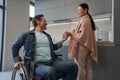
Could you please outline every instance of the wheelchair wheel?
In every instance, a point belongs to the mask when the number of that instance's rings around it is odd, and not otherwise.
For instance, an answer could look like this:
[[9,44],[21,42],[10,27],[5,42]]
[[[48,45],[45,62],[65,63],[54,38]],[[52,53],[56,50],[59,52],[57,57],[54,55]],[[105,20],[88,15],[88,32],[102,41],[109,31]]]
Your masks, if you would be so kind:
[[28,75],[26,70],[24,66],[23,67],[18,70],[19,69],[14,68],[12,73],[11,80],[28,80]]

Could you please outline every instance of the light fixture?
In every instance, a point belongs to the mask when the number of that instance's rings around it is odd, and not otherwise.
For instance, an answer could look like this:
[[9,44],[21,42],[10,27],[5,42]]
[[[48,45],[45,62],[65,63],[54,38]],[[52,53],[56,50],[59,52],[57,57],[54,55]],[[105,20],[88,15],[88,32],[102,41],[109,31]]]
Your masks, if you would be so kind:
[[77,21],[75,22],[71,22],[59,23],[55,23],[49,24],[46,26],[52,26],[63,25],[71,24],[78,23]]
[[110,20],[110,17],[106,18],[104,18],[94,19],[95,22],[101,21],[105,21]]

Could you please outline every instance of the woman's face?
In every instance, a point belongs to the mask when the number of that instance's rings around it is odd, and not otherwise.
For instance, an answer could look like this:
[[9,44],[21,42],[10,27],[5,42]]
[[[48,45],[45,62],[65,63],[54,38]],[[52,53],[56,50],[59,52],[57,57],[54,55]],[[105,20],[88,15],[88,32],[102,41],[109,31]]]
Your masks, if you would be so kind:
[[84,9],[80,6],[78,6],[78,13],[80,17],[81,17],[87,14],[87,9]]

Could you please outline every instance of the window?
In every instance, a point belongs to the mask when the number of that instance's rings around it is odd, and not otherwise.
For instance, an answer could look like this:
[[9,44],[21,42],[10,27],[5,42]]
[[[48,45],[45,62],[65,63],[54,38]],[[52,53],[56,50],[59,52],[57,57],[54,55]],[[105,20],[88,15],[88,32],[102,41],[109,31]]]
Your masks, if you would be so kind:
[[3,5],[3,0],[0,0],[0,5]]
[[3,41],[4,33],[4,21],[5,9],[4,11],[5,7],[4,9],[5,5],[5,0],[0,0],[0,72],[2,68],[2,58],[3,52],[2,54],[3,50],[3,43],[4,39]]
[[29,22],[30,28],[28,29],[32,30],[34,28],[32,24],[32,20],[35,14],[34,5],[34,3],[32,2],[30,2],[30,10],[29,14],[30,18],[29,19],[30,21]]

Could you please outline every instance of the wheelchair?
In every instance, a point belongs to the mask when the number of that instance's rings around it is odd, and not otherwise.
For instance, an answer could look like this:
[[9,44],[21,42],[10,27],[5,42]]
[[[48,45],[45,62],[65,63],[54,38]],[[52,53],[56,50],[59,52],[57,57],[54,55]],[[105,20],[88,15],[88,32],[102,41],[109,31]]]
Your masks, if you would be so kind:
[[[24,57],[23,65],[19,70],[14,67],[13,71],[12,72],[11,80],[44,80],[42,77],[38,76],[37,77],[34,73],[34,68],[35,64],[34,63],[31,59],[32,58],[26,57]],[[66,74],[61,72],[59,73],[57,73],[57,80],[65,80],[65,76]]]
[[13,69],[12,73],[11,80],[30,80],[27,78],[29,78],[26,70],[24,64],[19,70],[15,68]]

